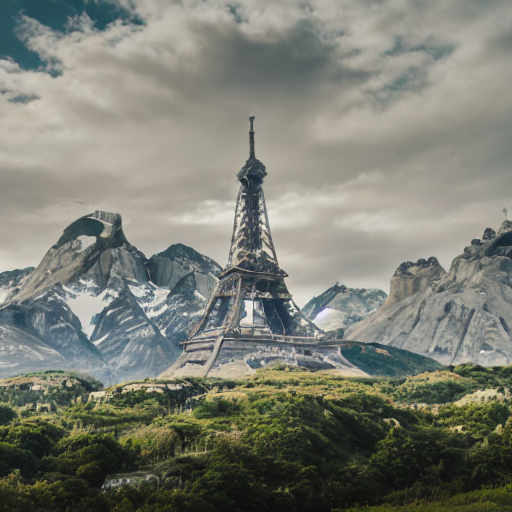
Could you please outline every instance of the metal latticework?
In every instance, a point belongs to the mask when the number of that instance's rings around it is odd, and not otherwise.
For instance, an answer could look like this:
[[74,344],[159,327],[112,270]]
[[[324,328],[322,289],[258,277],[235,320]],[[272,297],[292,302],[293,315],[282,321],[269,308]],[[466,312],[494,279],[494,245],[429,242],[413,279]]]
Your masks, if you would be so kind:
[[263,164],[255,158],[253,120],[251,116],[250,121],[250,156],[237,176],[240,186],[235,212],[233,233],[227,267],[219,274],[219,280],[212,292],[202,319],[196,324],[183,344],[184,353],[171,369],[178,369],[186,364],[202,365],[203,369],[199,374],[206,375],[212,367],[222,347],[225,340],[239,343],[284,343],[290,346],[304,345],[315,346],[324,333],[305,317],[293,301],[284,282],[287,275],[279,266],[270,230],[262,184],[267,173]]

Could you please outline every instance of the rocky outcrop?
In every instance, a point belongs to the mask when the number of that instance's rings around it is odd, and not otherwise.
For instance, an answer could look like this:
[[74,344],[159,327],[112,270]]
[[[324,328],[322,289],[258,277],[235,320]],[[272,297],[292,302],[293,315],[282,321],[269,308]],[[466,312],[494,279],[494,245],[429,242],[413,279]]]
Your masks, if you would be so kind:
[[8,271],[0,273],[0,304],[6,300],[9,296],[11,294],[27,279],[34,270],[34,267],[30,267],[23,269],[17,269],[12,271]]
[[401,264],[395,272],[391,280],[389,299],[390,302],[398,302],[403,300],[407,297],[426,290],[431,282],[437,280],[445,271],[441,266],[436,257],[430,257],[428,260],[420,259],[415,263],[408,261]]
[[512,279],[512,222],[506,220],[496,234],[490,227],[486,229],[481,239],[474,239],[461,255],[454,259],[449,272],[444,272],[435,259],[420,260],[415,264],[407,263],[400,266],[392,279],[390,297],[377,312],[346,330],[346,339],[381,343],[409,350],[432,357],[444,364],[459,364],[465,362],[474,362],[486,366],[511,364],[512,360]]
[[338,336],[343,336],[343,331],[349,326],[361,321],[382,305],[388,296],[384,291],[376,289],[360,289],[348,288],[337,283],[317,297],[312,298],[302,309],[302,312],[321,329],[327,332],[336,331]]

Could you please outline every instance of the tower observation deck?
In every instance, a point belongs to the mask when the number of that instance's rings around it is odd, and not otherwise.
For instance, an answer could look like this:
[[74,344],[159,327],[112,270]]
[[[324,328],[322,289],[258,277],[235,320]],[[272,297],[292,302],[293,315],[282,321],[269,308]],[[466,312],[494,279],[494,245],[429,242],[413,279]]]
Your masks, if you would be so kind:
[[274,361],[278,361],[318,369],[355,368],[341,354],[335,343],[326,340],[323,332],[303,315],[292,299],[284,281],[287,275],[279,266],[270,230],[263,188],[263,180],[267,174],[265,165],[255,157],[254,130],[254,116],[250,116],[249,147],[249,158],[237,175],[240,186],[236,205],[233,231],[227,265],[219,275],[219,279],[210,296],[202,318],[191,330],[186,340],[182,343],[183,351],[180,357],[161,377],[182,376],[209,376],[235,377],[249,374],[257,368]]

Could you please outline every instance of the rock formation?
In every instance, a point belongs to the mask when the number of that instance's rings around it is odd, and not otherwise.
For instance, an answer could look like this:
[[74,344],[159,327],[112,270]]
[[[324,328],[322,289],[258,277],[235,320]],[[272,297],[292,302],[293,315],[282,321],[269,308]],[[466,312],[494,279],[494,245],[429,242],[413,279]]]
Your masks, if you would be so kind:
[[320,328],[327,332],[335,331],[338,337],[342,337],[344,331],[347,327],[363,320],[380,307],[385,301],[387,296],[384,291],[377,289],[360,289],[348,288],[337,283],[331,287],[320,295],[312,299],[302,308],[302,312]]
[[453,260],[450,270],[445,272],[435,258],[420,260],[416,263],[407,262],[399,266],[392,279],[389,297],[379,310],[363,321],[350,327],[346,332],[346,339],[382,343],[432,357],[444,364],[457,364],[465,362],[473,362],[486,366],[511,364],[512,360],[511,328],[512,324],[512,221],[505,221],[497,234],[490,228],[486,229],[481,239],[475,239],[464,249],[464,253]]

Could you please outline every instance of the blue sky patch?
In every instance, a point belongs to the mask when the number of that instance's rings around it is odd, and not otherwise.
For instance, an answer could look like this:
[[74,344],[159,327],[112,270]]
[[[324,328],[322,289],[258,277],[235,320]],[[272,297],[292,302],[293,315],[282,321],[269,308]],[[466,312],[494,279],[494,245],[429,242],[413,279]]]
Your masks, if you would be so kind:
[[56,31],[64,33],[69,31],[69,19],[86,13],[94,23],[95,28],[102,30],[113,21],[120,19],[128,23],[143,24],[142,20],[131,11],[120,6],[113,0],[0,0],[0,58],[10,58],[19,64],[22,69],[31,70],[43,68],[44,64],[36,52],[29,50],[16,34],[16,29],[19,24],[20,13],[34,19]]

